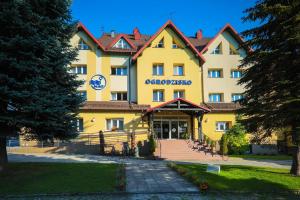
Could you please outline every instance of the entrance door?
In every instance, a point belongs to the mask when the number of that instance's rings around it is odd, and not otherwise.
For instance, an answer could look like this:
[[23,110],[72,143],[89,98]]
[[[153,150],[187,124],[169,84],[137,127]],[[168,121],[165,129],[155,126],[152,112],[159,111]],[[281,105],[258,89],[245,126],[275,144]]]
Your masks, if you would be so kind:
[[178,121],[171,121],[171,139],[178,139]]
[[161,121],[154,121],[153,125],[154,131],[158,139],[159,139],[163,138],[161,136],[162,129],[161,131]]
[[170,128],[169,121],[162,121],[162,138],[165,139],[169,139],[170,137],[169,138]]

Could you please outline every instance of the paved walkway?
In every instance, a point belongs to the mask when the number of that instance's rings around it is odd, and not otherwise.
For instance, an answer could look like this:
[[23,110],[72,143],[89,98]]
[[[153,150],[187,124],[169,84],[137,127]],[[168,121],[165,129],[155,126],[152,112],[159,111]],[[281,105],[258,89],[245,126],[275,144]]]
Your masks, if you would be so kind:
[[170,169],[163,163],[157,164],[139,164],[141,165],[130,164],[126,165],[126,181],[127,179],[126,191],[132,193],[150,193],[183,192],[198,192],[199,190],[194,186],[190,183],[185,180],[181,177],[175,172]]
[[[9,153],[8,158],[10,162],[85,162],[108,163],[122,163],[139,165],[142,164],[158,164],[165,163],[168,161],[149,160],[130,158],[105,156],[91,155],[76,155],[54,154],[25,154]],[[259,166],[263,167],[284,168],[290,168],[291,164],[291,161],[283,160],[259,160],[236,158],[229,158],[228,160],[210,161],[193,161],[175,160],[173,161],[182,163],[209,164],[232,165],[238,165]]]

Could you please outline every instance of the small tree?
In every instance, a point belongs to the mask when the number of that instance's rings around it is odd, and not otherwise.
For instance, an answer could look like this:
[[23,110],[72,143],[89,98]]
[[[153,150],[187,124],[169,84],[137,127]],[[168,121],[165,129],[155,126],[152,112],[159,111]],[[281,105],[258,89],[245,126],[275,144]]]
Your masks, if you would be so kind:
[[249,142],[247,138],[246,137],[246,131],[244,127],[238,122],[224,134],[227,141],[228,151],[229,154],[243,154],[248,151],[249,151]]
[[227,155],[228,153],[228,142],[227,135],[225,134],[223,134],[220,142],[221,150],[222,155]]
[[154,139],[154,136],[151,134],[149,137],[149,151],[150,155],[153,155],[155,151],[156,147],[156,143]]

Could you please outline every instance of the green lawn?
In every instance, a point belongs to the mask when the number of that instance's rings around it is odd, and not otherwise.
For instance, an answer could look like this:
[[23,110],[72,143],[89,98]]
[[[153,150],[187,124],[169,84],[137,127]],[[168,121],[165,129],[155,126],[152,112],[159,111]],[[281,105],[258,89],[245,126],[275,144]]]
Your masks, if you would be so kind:
[[[182,164],[178,165],[172,164],[171,167],[180,173],[188,179],[198,185],[203,182],[207,182],[210,189],[217,191],[235,191],[265,193],[270,194],[275,192],[276,193],[286,192],[290,190],[300,190],[300,177],[295,177],[290,175],[288,169],[263,168],[259,167],[243,166],[237,166],[221,165],[221,174],[210,173],[206,172],[207,165],[186,164]],[[197,178],[195,181],[195,177]]]
[[113,164],[80,163],[9,163],[6,169],[0,173],[0,195],[5,195],[9,194],[14,195],[18,194],[61,193],[74,193],[97,192],[110,192],[115,190],[116,186],[116,173],[119,165]]
[[229,155],[229,157],[234,157],[248,159],[267,160],[292,160],[292,156],[286,155]]

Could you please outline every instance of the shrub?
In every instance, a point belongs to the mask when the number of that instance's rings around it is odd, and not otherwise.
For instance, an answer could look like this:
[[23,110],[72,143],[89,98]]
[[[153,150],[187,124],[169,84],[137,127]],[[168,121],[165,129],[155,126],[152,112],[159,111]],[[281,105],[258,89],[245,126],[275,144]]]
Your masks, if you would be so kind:
[[[228,154],[243,154],[249,151],[249,142],[247,138],[246,137],[246,131],[244,127],[239,123],[236,123],[235,125],[224,134],[224,139],[226,138],[227,140]],[[226,144],[226,141],[225,142]]]
[[150,155],[153,155],[155,151],[156,147],[156,143],[152,134],[149,136],[149,151]]
[[220,142],[221,152],[222,155],[227,155],[228,153],[228,141],[227,134],[223,134],[223,135]]

